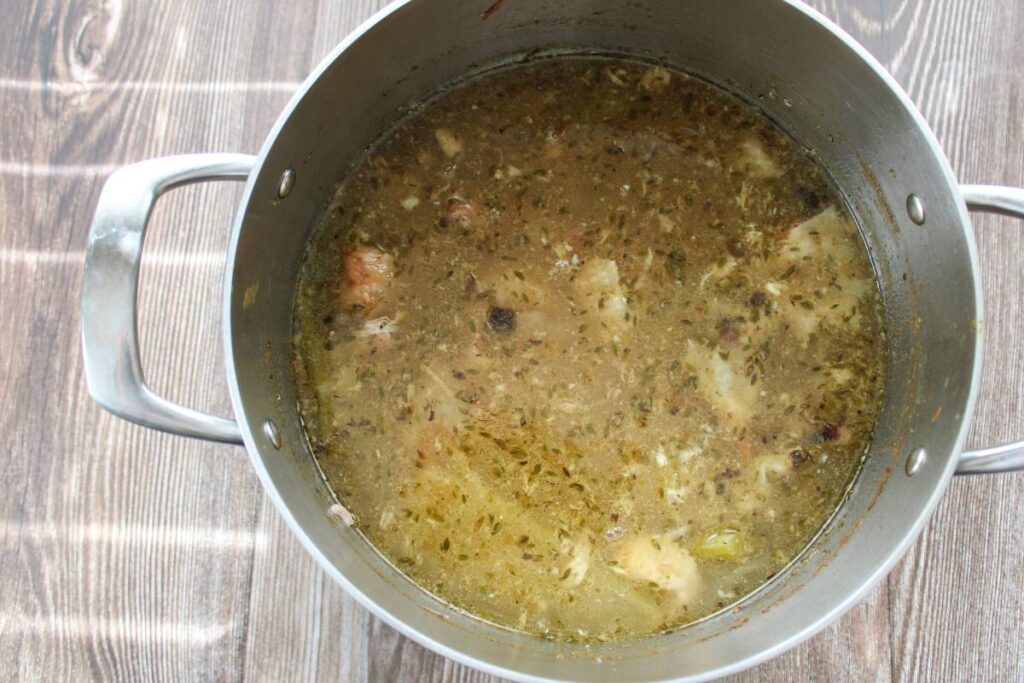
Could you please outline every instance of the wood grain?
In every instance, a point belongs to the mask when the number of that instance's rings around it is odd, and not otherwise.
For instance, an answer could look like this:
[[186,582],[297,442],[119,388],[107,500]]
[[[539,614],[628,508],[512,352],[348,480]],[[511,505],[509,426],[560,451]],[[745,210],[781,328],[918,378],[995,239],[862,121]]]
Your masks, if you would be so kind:
[[[246,1],[29,0],[8,3],[0,29],[0,401],[0,428],[6,447],[0,451],[0,670],[15,680],[214,680],[495,681],[426,651],[372,617],[321,572],[293,538],[261,491],[243,451],[153,433],[108,416],[88,401],[78,344],[78,296],[86,229],[105,172],[125,162],[156,155],[206,151],[255,151],[295,86],[327,51],[381,4],[372,0],[279,3]],[[1024,680],[1024,474],[956,479],[919,542],[879,588],[827,630],[783,656],[732,678],[738,681]],[[901,82],[932,124],[959,177],[967,181],[1024,185],[1024,45],[1024,5],[1014,0],[819,0],[813,4],[863,43]],[[147,373],[156,389],[187,405],[226,415],[230,410],[220,349],[220,265],[239,188],[229,184],[178,190],[159,203],[143,263],[140,330]],[[1024,356],[1024,313],[1021,227],[1008,220],[979,215],[975,220],[986,295],[988,358],[972,444],[983,445],[1024,435]]]

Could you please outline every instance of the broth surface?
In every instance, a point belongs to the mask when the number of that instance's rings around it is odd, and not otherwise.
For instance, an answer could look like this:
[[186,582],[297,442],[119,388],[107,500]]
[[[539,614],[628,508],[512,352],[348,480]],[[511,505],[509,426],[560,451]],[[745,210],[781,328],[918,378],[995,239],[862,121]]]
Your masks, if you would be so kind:
[[617,61],[563,58],[497,71],[440,95],[393,132],[340,186],[310,244],[296,294],[294,350],[300,406],[314,453],[343,508],[337,508],[399,569],[439,597],[500,625],[550,637],[597,641],[634,638],[676,627],[720,609],[756,589],[800,553],[838,506],[859,467],[881,407],[885,359],[881,304],[866,251],[842,199],[814,160],[755,109],[705,82],[663,68]]

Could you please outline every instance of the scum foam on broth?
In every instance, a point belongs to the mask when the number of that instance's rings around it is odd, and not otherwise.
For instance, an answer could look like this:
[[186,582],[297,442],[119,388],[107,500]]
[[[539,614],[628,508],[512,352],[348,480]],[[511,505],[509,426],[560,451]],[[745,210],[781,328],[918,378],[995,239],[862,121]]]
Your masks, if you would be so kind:
[[296,296],[294,350],[301,411],[320,467],[359,530],[398,568],[435,595],[497,624],[551,637],[585,640],[631,639],[682,625],[720,609],[754,590],[796,557],[833,513],[858,470],[880,409],[885,374],[881,302],[854,221],[824,173],[808,155],[755,110],[705,82],[655,66],[566,58],[494,72],[439,96],[380,145],[339,188],[310,244]]

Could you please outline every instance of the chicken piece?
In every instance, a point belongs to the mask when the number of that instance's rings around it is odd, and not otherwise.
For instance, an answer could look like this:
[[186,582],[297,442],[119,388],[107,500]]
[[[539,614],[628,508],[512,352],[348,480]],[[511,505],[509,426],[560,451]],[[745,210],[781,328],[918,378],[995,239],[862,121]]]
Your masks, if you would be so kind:
[[343,304],[349,311],[368,317],[380,307],[387,293],[394,274],[394,261],[391,255],[377,248],[369,246],[361,246],[347,253],[343,261],[345,273],[341,296]]
[[612,330],[625,330],[628,319],[628,302],[624,289],[620,283],[617,264],[614,260],[604,259],[594,259],[586,262],[581,268],[578,276],[575,280],[575,285],[587,308],[592,312],[597,314],[606,327]]
[[715,350],[687,341],[686,361],[698,374],[698,389],[724,422],[735,427],[741,427],[745,425],[753,413],[759,392],[757,387],[750,384],[741,370],[735,369],[733,360],[726,360]]
[[690,603],[695,599],[700,591],[701,581],[697,563],[687,550],[681,547],[670,535],[663,534],[658,536],[638,536],[626,541],[616,557],[619,566],[627,576],[639,580],[652,582],[675,595],[681,603]]
[[665,89],[671,81],[671,74],[665,69],[661,67],[652,67],[647,70],[641,78],[640,84],[642,88],[650,92],[659,92]]
[[464,228],[472,226],[477,214],[476,210],[472,203],[466,200],[456,196],[452,196],[447,201],[445,205],[445,212],[441,220],[441,225],[445,227],[452,225],[458,225]]
[[585,538],[571,547],[571,559],[568,563],[566,569],[566,585],[571,587],[579,585],[585,577],[590,567],[591,551],[591,545]]
[[367,320],[362,326],[353,333],[356,338],[376,338],[390,340],[393,334],[397,333],[398,328],[399,315],[393,319],[387,316],[383,316],[371,320]]
[[801,261],[803,257],[824,254],[840,262],[849,262],[855,255],[855,242],[851,243],[852,227],[844,220],[832,205],[819,213],[789,230],[785,238],[781,255],[793,261]]
[[459,154],[463,151],[463,147],[462,142],[449,130],[444,128],[440,128],[435,131],[435,137],[445,156],[451,158]]
[[[782,477],[788,477],[793,471],[795,466],[793,456],[785,453],[765,454],[758,458],[754,469],[757,482],[762,486],[766,486],[770,483]],[[797,449],[791,449],[790,452],[798,452]]]
[[739,166],[751,176],[759,178],[770,178],[782,176],[782,170],[773,158],[768,155],[762,143],[757,138],[748,138],[740,144],[740,153],[738,158]]
[[[815,216],[791,229],[787,235],[775,264],[779,271],[797,265],[796,277],[803,291],[810,290],[816,292],[813,299],[808,297],[798,302],[781,302],[780,308],[791,328],[805,345],[813,332],[822,324],[843,325],[848,317],[853,326],[859,324],[858,302],[869,291],[870,279],[854,271],[854,264],[858,263],[856,228],[843,218],[834,207],[830,206]],[[828,265],[816,272],[806,272],[807,256],[817,263],[826,260]]]
[[792,476],[804,456],[802,451],[794,448],[787,453],[781,451],[761,454],[754,459],[744,475],[751,485],[736,486],[734,490],[735,495],[731,502],[737,511],[743,514],[755,513],[773,519],[776,513],[773,505],[777,503],[776,496],[781,495],[776,485]]
[[870,286],[869,274],[854,272],[860,259],[857,228],[831,206],[815,216],[789,230],[779,255],[780,265],[801,264],[808,255],[816,261],[828,261],[827,271],[836,275],[835,284],[847,296],[855,299],[865,294]]

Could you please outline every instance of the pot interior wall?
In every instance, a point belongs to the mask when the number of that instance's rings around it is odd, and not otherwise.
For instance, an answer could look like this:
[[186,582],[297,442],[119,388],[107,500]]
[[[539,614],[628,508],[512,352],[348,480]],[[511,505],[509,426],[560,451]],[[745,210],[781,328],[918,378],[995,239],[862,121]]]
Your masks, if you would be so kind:
[[[239,389],[236,410],[248,431],[253,460],[269,490],[308,547],[335,578],[436,649],[504,673],[581,680],[652,680],[728,670],[809,635],[882,575],[917,530],[949,479],[971,407],[978,315],[972,244],[945,160],[899,96],[851,48],[800,8],[781,1],[621,3],[617,0],[507,0],[488,20],[480,18],[490,1],[422,0],[391,6],[363,36],[335,54],[270,135],[258,176],[250,184],[234,237],[235,260],[230,279],[229,349]],[[758,105],[818,156],[834,176],[861,221],[878,270],[887,311],[890,352],[886,407],[863,471],[845,506],[803,559],[773,583],[735,609],[674,633],[631,644],[588,647],[542,641],[485,625],[426,595],[386,564],[359,535],[330,521],[324,512],[331,501],[308,455],[297,417],[289,370],[291,301],[296,273],[309,232],[337,183],[367,147],[415,101],[433,93],[439,85],[538,50],[617,53],[668,64],[704,76]],[[903,207],[911,191],[923,198],[929,215],[923,228],[910,222]],[[904,474],[905,457],[918,446],[928,449],[928,461],[915,477]],[[278,178],[287,167],[297,171],[296,189],[284,200],[277,198]],[[267,417],[280,427],[283,447],[275,451],[260,429]],[[243,306],[244,293],[259,282],[255,301]]]

